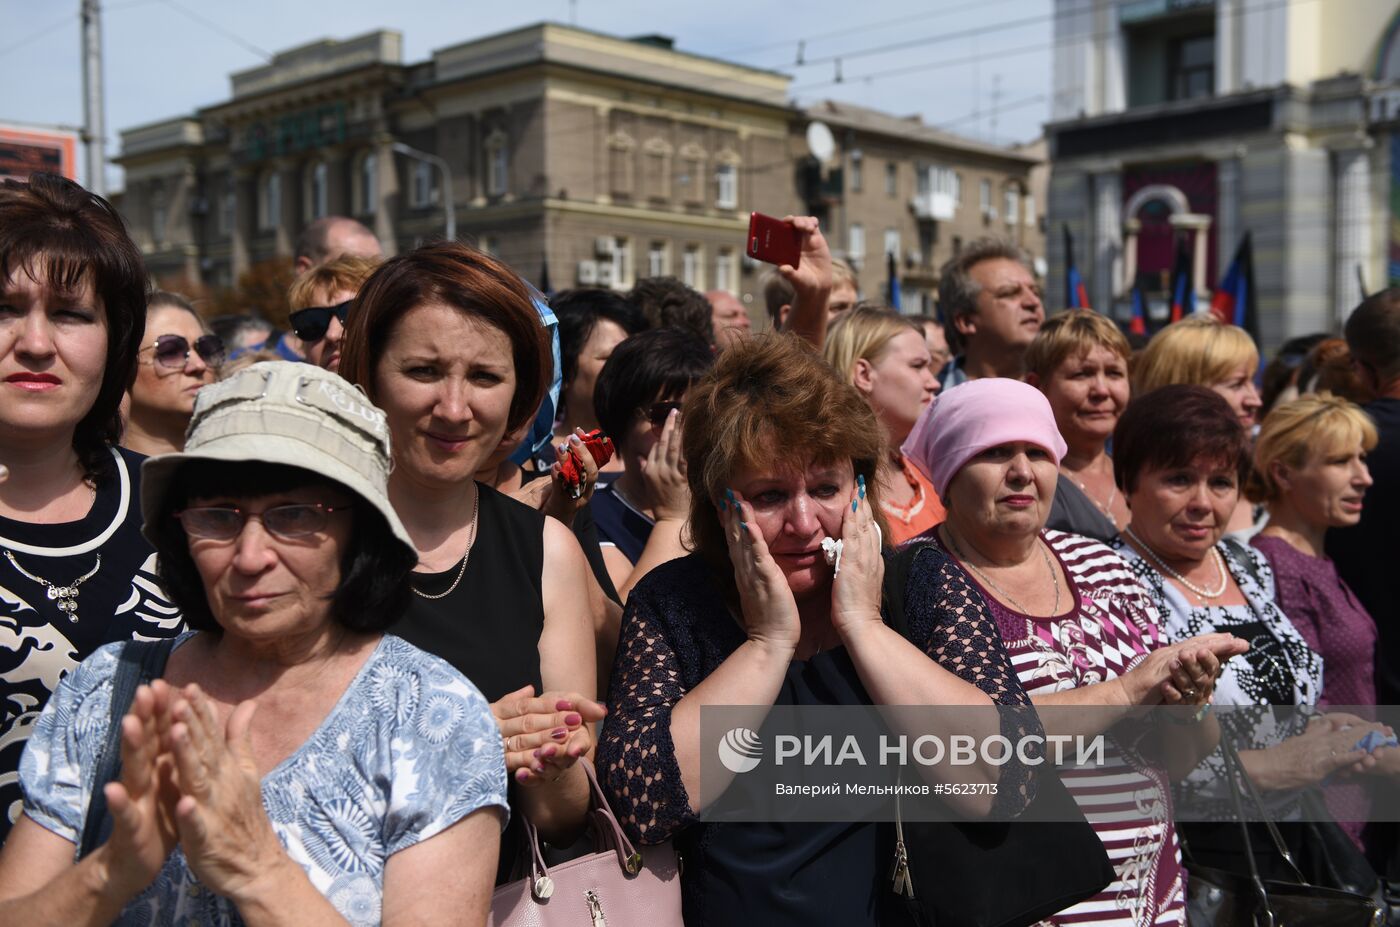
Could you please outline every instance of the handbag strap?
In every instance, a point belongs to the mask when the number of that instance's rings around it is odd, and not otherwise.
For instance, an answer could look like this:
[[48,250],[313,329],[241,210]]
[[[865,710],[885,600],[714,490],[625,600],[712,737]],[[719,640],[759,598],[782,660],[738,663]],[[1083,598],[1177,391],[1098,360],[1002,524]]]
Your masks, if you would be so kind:
[[[589,783],[590,795],[590,811],[599,839],[616,853],[621,868],[627,875],[634,875],[642,870],[642,858],[626,835],[608,803],[599,783],[592,763],[585,757],[580,757],[578,763],[584,770]],[[540,839],[537,830],[526,814],[521,813],[522,820],[531,859],[532,886],[538,884],[539,880],[548,876],[548,868],[544,858]]]
[[128,711],[138,688],[161,675],[175,641],[168,638],[156,641],[128,641],[122,646],[113,680],[108,724],[95,772],[77,858],[81,860],[110,836],[111,825],[104,789],[105,785],[119,778],[121,766],[121,721]]
[[[1302,873],[1265,805],[1255,785],[1244,768],[1233,743],[1222,729],[1221,746],[1230,775],[1231,792],[1238,803],[1237,791],[1241,788],[1248,794],[1268,832],[1275,848],[1291,870],[1299,884],[1306,885],[1310,884]],[[1237,803],[1236,811],[1241,827],[1246,829],[1245,838],[1248,847],[1248,835],[1243,815]],[[1252,851],[1250,858],[1253,864]]]

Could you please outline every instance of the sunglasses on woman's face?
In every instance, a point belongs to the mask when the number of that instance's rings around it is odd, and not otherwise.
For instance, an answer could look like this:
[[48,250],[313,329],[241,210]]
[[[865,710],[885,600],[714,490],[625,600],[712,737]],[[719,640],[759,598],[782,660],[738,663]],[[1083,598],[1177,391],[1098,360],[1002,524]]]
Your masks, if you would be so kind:
[[[181,369],[186,365],[192,346],[185,337],[174,334],[165,334],[157,337],[154,344],[149,346],[154,349],[153,360],[155,364],[168,369]],[[225,358],[225,347],[218,335],[209,334],[196,339],[193,345],[193,349],[205,364],[211,367],[221,366]]]
[[325,307],[310,307],[291,313],[289,320],[295,335],[305,343],[313,343],[321,340],[329,329],[330,321],[333,315],[344,327],[352,300],[347,300],[336,305]]
[[664,426],[671,411],[681,409],[683,402],[678,401],[660,401],[652,403],[642,410],[646,418],[653,427],[660,428]]

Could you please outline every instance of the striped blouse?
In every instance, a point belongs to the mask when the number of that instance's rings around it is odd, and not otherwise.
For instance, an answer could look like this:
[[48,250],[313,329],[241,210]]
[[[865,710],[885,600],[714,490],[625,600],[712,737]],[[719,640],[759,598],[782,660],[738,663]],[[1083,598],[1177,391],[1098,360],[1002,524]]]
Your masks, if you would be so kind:
[[[991,595],[969,569],[964,571],[986,600],[996,620],[1018,680],[1031,697],[1098,683],[1126,674],[1144,656],[1165,643],[1155,605],[1123,560],[1103,543],[1081,536],[1048,529],[1042,535],[1071,581],[1073,598],[1067,611],[1053,618],[1032,617],[1009,609]],[[1102,766],[1060,768],[1061,778],[1104,843],[1117,877],[1102,892],[1048,919],[1044,924],[1140,927],[1185,923],[1184,880],[1176,831],[1171,816],[1170,785],[1164,773],[1109,733]]]

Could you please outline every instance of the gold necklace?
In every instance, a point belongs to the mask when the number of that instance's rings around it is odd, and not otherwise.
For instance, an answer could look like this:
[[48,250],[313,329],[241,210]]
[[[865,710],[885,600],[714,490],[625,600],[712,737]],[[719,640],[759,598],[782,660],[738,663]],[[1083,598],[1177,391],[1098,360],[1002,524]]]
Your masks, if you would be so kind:
[[1077,486],[1089,501],[1105,515],[1116,527],[1117,523],[1112,511],[1112,506],[1118,495],[1118,489],[1115,483],[1107,503],[1101,503],[1089,490],[1085,483],[1068,471],[1062,468],[1061,472]]
[[[959,545],[951,529],[945,521],[944,526],[951,548],[960,561],[975,573],[983,582],[1024,615],[1035,616],[1029,610],[993,581],[984,572],[971,562]],[[1057,573],[1046,548],[1038,536],[1036,543],[1042,554],[1046,566],[1050,573],[1054,590],[1054,602],[1049,617],[1053,617],[1059,614],[1060,590]]]
[[1170,566],[1150,547],[1137,535],[1130,526],[1124,527],[1124,533],[1134,541],[1137,546],[1155,566],[1202,599],[1214,599],[1223,595],[1228,585],[1229,575],[1217,546],[1211,548],[1211,553],[1220,576],[1219,587],[1213,591],[1196,585]]
[[479,505],[479,501],[481,494],[481,488],[476,486],[475,491],[470,527],[470,536],[456,576],[447,590],[438,594],[432,594],[424,593],[410,582],[410,587],[414,593],[425,599],[432,600],[438,600],[446,597],[455,591],[464,576],[469,557],[477,535],[477,528]]

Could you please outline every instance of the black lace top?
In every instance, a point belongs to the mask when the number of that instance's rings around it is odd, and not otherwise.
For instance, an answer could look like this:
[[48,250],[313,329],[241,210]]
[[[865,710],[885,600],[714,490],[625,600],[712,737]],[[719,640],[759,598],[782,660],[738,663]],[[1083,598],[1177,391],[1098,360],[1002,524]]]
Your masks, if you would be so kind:
[[[683,881],[687,924],[739,922],[761,923],[880,923],[881,896],[890,895],[882,878],[894,845],[875,824],[700,824],[681,780],[670,729],[672,708],[747,639],[720,594],[721,584],[697,554],[659,566],[645,577],[628,599],[607,700],[610,711],[597,753],[600,777],[625,829],[640,843],[655,844],[673,838],[685,862]],[[981,689],[997,704],[1028,706],[986,604],[947,559],[932,550],[919,555],[910,573],[905,606],[912,638],[940,665]],[[792,664],[779,704],[855,704],[871,702],[843,648]],[[1002,768],[992,817],[1015,817],[1033,798],[1031,769],[1013,761]],[[1007,714],[1008,738],[1041,732],[1026,729],[1034,713]]]

